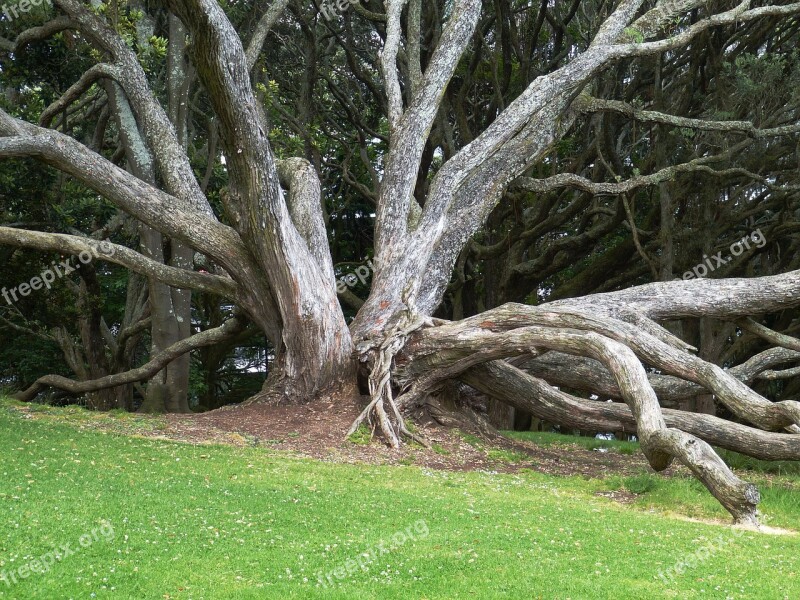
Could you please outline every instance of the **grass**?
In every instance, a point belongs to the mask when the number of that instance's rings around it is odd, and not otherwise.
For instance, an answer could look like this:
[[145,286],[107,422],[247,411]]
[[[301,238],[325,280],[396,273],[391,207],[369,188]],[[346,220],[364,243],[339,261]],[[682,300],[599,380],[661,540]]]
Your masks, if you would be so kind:
[[459,430],[455,430],[456,434],[461,437],[464,442],[473,447],[479,450],[484,450],[485,446],[484,442],[480,438],[473,434],[467,433]]
[[166,419],[162,416],[137,414],[117,409],[106,412],[93,412],[79,406],[56,407],[40,404],[19,402],[19,401],[0,397],[0,405],[7,410],[21,409],[32,418],[43,418],[52,423],[65,423],[85,429],[99,429],[132,435],[157,433],[166,429],[167,425]]
[[737,469],[761,473],[784,475],[800,476],[800,462],[792,461],[764,461],[749,457],[732,451],[716,448],[717,452],[730,467]]
[[348,441],[354,444],[359,445],[366,445],[370,444],[372,437],[371,433],[369,429],[366,425],[362,423],[348,438]]
[[[697,479],[689,475],[676,476],[668,479],[652,473],[643,472],[629,477],[614,475],[595,481],[603,491],[615,491],[624,490],[639,495],[633,502],[633,508],[668,515],[672,514],[701,519],[728,519],[728,514]],[[739,477],[757,485],[762,495],[760,509],[765,515],[771,526],[796,529],[800,520],[800,486],[798,480],[800,473],[800,463],[785,461],[760,461],[734,452],[716,448],[721,457],[736,471]],[[627,442],[540,432],[503,432],[507,437],[531,442],[544,447],[563,447],[578,446],[588,449],[607,448],[612,452],[631,454],[640,452],[638,442]]]
[[523,452],[511,450],[499,449],[492,449],[487,452],[487,456],[491,459],[510,463],[527,462],[531,461],[531,456]]
[[[475,435],[458,430],[456,430],[457,435],[467,444],[484,453],[491,460],[513,464],[521,462],[532,462],[531,456],[525,453],[520,451],[497,448],[488,448],[485,442]],[[440,451],[434,448],[434,451],[441,453]]]
[[625,489],[635,494],[644,494],[651,491],[657,487],[658,483],[657,477],[650,473],[646,472],[641,472],[639,474],[623,478],[622,483]]
[[[512,439],[531,442],[543,447],[576,445],[591,450],[602,448],[612,450],[621,454],[633,454],[639,452],[639,443],[635,442],[599,439],[592,437],[587,437],[545,432],[523,431],[503,431],[503,435]],[[716,451],[731,468],[746,471],[769,474],[800,476],[800,462],[794,461],[765,461],[756,459],[731,451],[715,447]]]
[[524,431],[506,431],[502,434],[512,439],[531,442],[543,447],[576,445],[589,450],[593,450],[602,448],[616,451],[621,454],[633,454],[639,450],[639,444],[635,442],[597,439],[593,437],[586,437],[544,432]]
[[[800,536],[734,535],[730,528],[682,521],[618,505],[594,494],[619,482],[575,477],[559,478],[531,472],[514,475],[430,471],[421,468],[332,464],[298,459],[263,448],[191,445],[97,431],[86,425],[96,417],[54,412],[27,419],[14,405],[0,401],[0,511],[0,571],[11,571],[66,543],[76,551],[46,572],[32,575],[9,587],[0,580],[0,598],[162,598],[166,599],[359,598],[557,598],[561,599],[688,598],[797,598],[800,594]],[[727,541],[702,561],[666,583],[657,576],[720,535]],[[800,508],[794,503],[778,506],[765,494],[765,507],[793,524],[800,522]],[[704,513],[703,490],[679,489],[678,495]],[[668,498],[675,481],[661,481],[642,498]],[[93,531],[96,539],[83,549],[78,540]],[[113,539],[95,533],[113,527]],[[332,584],[319,583],[330,572]],[[367,569],[357,568],[359,555]]]
[[431,445],[431,450],[438,454],[443,456],[447,456],[451,454],[451,452],[443,447],[439,444],[435,443]]

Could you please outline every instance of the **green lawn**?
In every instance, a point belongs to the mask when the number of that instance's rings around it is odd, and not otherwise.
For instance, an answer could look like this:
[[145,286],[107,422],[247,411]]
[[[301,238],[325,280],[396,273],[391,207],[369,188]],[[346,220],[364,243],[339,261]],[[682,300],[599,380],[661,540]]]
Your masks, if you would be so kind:
[[[728,514],[699,481],[686,472],[685,476],[668,478],[652,473],[641,472],[627,477],[612,475],[600,481],[570,478],[560,480],[563,487],[577,485],[582,490],[627,490],[638,495],[632,506],[643,510],[686,517],[728,520]],[[760,508],[766,522],[773,527],[800,529],[800,462],[776,461],[770,462],[753,459],[731,451],[716,449],[730,467],[735,469],[739,477],[758,486],[762,496]],[[541,432],[519,432],[505,431],[504,435],[513,439],[528,441],[543,447],[562,447],[567,454],[570,447],[577,446],[588,449],[602,448],[624,455],[631,455],[640,453],[638,442],[617,441]]]
[[[349,466],[294,459],[260,448],[197,446],[98,432],[57,417],[32,420],[5,402],[0,403],[0,511],[0,577],[68,544],[72,552],[43,573],[34,573],[9,585],[0,580],[0,598],[134,598],[138,599],[321,598],[570,598],[575,600],[613,598],[800,598],[800,536],[770,536],[679,520],[658,514],[666,504],[655,500],[650,512],[639,507],[622,507],[593,493],[624,485],[623,481],[549,477],[534,473],[514,475],[433,472],[414,467]],[[642,496],[669,500],[672,486],[677,485],[675,495],[697,514],[715,515],[717,510],[691,481],[662,482]],[[777,505],[765,494],[765,511],[775,513],[775,524],[800,523],[797,492],[787,492],[781,479]],[[666,583],[658,575],[680,561],[692,563]],[[75,423],[85,423],[95,417],[82,416]]]

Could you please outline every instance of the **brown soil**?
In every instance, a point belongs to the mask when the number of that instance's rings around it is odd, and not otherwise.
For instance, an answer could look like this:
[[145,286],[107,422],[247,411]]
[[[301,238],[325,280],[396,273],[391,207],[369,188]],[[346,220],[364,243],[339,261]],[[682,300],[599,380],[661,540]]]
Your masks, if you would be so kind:
[[[628,475],[650,469],[641,454],[623,455],[612,450],[607,452],[591,451],[574,445],[543,447],[531,443],[511,440],[498,435],[486,437],[470,431],[469,442],[461,432],[433,425],[417,426],[416,431],[432,445],[430,449],[408,444],[396,451],[376,439],[370,444],[359,444],[345,439],[345,433],[362,409],[361,403],[320,400],[306,405],[279,405],[257,404],[231,406],[205,413],[188,415],[167,415],[167,430],[158,432],[159,436],[192,443],[219,443],[265,447],[325,461],[353,463],[415,465],[436,469],[461,471],[468,470],[481,470],[510,473],[525,469],[556,475],[580,475],[588,477],[600,477],[612,474]],[[666,474],[674,473],[677,467],[671,467]],[[616,499],[623,502],[631,500],[621,497]]]

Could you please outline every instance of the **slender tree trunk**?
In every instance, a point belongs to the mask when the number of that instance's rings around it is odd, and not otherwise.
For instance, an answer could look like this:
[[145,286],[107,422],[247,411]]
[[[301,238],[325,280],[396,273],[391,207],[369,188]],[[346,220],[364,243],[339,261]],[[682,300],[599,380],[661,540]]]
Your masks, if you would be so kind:
[[[151,279],[149,283],[149,297],[151,317],[151,356],[155,356],[173,344],[189,336],[191,314],[190,309],[191,292],[176,289]],[[189,356],[185,355],[170,363],[150,381],[146,397],[140,409],[143,412],[189,412],[188,400]],[[144,254],[160,262],[165,262],[162,234],[143,224],[140,228],[140,238]],[[185,263],[191,260],[191,250],[176,242],[171,250],[179,254],[168,261],[174,264]]]
[[[106,345],[101,328],[102,315],[100,309],[101,297],[100,288],[93,265],[85,264],[80,267],[81,284],[78,292],[79,298],[78,304],[80,315],[78,321],[78,326],[88,366],[88,375],[90,379],[97,379],[107,376],[110,372],[109,358],[106,353]],[[102,389],[87,394],[87,406],[94,410],[108,410],[118,407],[118,394],[116,389]]]

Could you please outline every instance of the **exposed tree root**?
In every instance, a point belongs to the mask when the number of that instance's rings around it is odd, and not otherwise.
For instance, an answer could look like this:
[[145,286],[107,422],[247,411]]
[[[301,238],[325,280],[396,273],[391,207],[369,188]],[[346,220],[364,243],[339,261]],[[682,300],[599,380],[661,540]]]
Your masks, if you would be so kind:
[[[392,389],[392,364],[395,356],[402,348],[409,334],[428,323],[427,319],[415,318],[411,309],[397,313],[394,323],[379,343],[362,345],[359,349],[362,362],[369,363],[370,371],[368,383],[371,401],[351,426],[347,433],[348,437],[354,433],[362,423],[367,422],[370,426],[372,434],[378,427],[383,437],[390,446],[395,449],[400,447],[400,437],[403,436],[428,448],[428,443],[408,429],[402,414],[395,401]],[[391,414],[387,414],[387,406]]]
[[466,405],[444,402],[439,398],[432,396],[428,396],[421,408],[420,415],[425,415],[443,427],[456,428],[462,431],[474,432],[487,439],[501,438],[502,437],[494,427],[482,416]]

